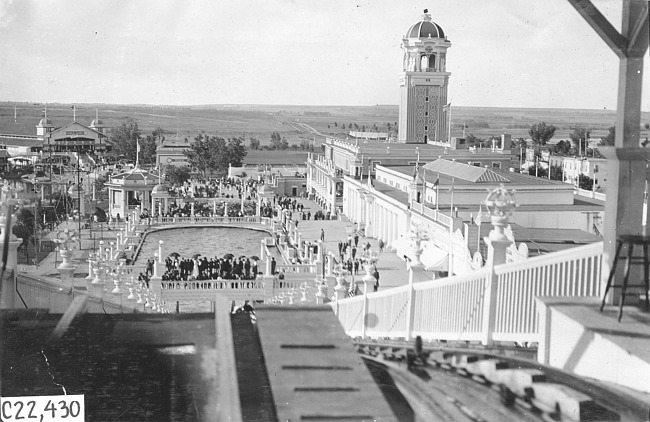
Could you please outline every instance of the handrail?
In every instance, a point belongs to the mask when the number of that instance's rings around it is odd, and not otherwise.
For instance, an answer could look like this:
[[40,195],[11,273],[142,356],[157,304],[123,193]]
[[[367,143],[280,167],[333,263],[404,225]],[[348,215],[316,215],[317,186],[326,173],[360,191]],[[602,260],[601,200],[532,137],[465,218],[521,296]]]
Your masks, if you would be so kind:
[[568,249],[543,255],[532,257],[522,261],[507,263],[495,266],[494,270],[497,275],[501,275],[513,270],[518,271],[526,270],[538,267],[542,265],[554,264],[559,262],[568,261],[572,259],[580,259],[589,256],[603,254],[603,242],[597,242],[591,244],[583,245]]
[[519,262],[502,264],[447,278],[416,283],[355,297],[341,299],[331,304],[346,332],[351,336],[407,338],[418,335],[431,340],[446,340],[479,341],[485,344],[495,341],[535,342],[540,340],[535,296],[591,297],[600,295],[603,257],[603,242],[598,242],[544,255]]

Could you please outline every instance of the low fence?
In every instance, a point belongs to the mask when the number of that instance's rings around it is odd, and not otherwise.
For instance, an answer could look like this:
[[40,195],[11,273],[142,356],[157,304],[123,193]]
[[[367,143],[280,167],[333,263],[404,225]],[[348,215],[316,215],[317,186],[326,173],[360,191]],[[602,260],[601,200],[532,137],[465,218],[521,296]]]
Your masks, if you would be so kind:
[[184,217],[159,217],[157,221],[153,219],[152,224],[194,224],[199,223],[203,224],[216,223],[222,224],[235,223],[253,223],[270,224],[270,218],[266,217],[252,216],[232,217],[215,216],[188,216]]
[[459,276],[419,283],[340,300],[331,304],[346,332],[353,337],[383,337],[411,339],[415,335],[430,340],[465,341],[479,341],[486,344],[492,341],[535,342],[540,340],[535,296],[587,297],[600,296],[603,246],[600,242],[529,259],[523,262],[503,264]]

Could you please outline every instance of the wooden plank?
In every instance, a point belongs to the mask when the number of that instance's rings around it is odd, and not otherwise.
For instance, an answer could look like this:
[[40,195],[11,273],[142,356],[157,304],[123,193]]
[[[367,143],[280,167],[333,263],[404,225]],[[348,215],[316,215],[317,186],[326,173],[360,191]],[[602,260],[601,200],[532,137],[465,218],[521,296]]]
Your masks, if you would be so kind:
[[236,367],[235,355],[231,322],[231,300],[225,297],[217,296],[215,302],[215,314],[217,361],[218,390],[217,393],[217,421],[242,422],[241,406],[239,394],[239,388]]

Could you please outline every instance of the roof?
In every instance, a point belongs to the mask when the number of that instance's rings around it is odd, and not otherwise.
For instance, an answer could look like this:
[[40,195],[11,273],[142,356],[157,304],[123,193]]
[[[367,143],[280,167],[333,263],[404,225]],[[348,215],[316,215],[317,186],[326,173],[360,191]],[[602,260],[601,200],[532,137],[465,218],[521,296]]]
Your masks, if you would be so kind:
[[510,183],[509,179],[489,168],[475,166],[444,159],[440,159],[422,166],[427,169],[439,173],[443,173],[454,178],[456,178],[476,183]]
[[[529,256],[533,256],[560,251],[578,246],[602,241],[603,239],[596,235],[579,229],[527,228],[514,223],[509,223],[510,228],[516,244],[525,243],[529,251]],[[489,222],[489,217],[488,222],[481,225],[481,237],[488,236],[493,227]]]
[[411,26],[405,35],[405,38],[446,38],[443,29],[439,25],[432,21],[427,9],[426,8],[421,21],[418,22]]
[[14,135],[0,135],[0,144],[11,146],[24,147],[43,147],[43,141],[34,136]]
[[140,168],[141,167],[137,167],[129,171],[110,176],[110,182],[121,180],[124,181],[145,181],[143,180],[151,181],[151,184],[159,184],[160,178],[159,176],[155,174]]

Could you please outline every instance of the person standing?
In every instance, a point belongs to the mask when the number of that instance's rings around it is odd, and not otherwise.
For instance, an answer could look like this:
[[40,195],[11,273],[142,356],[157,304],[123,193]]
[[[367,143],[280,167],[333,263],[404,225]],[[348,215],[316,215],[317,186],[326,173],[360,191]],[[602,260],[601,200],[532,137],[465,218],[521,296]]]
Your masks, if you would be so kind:
[[358,234],[355,234],[354,239],[355,247],[357,247],[358,246],[359,238]]
[[376,268],[373,274],[373,275],[376,280],[375,284],[374,285],[374,292],[377,292],[378,290],[379,284],[379,280],[380,276],[378,271]]
[[383,252],[384,244],[383,240],[379,240],[379,251],[380,253]]
[[325,236],[324,229],[321,229],[320,240],[323,241],[324,241]]
[[276,261],[274,257],[271,260],[271,273],[274,275],[276,271]]

